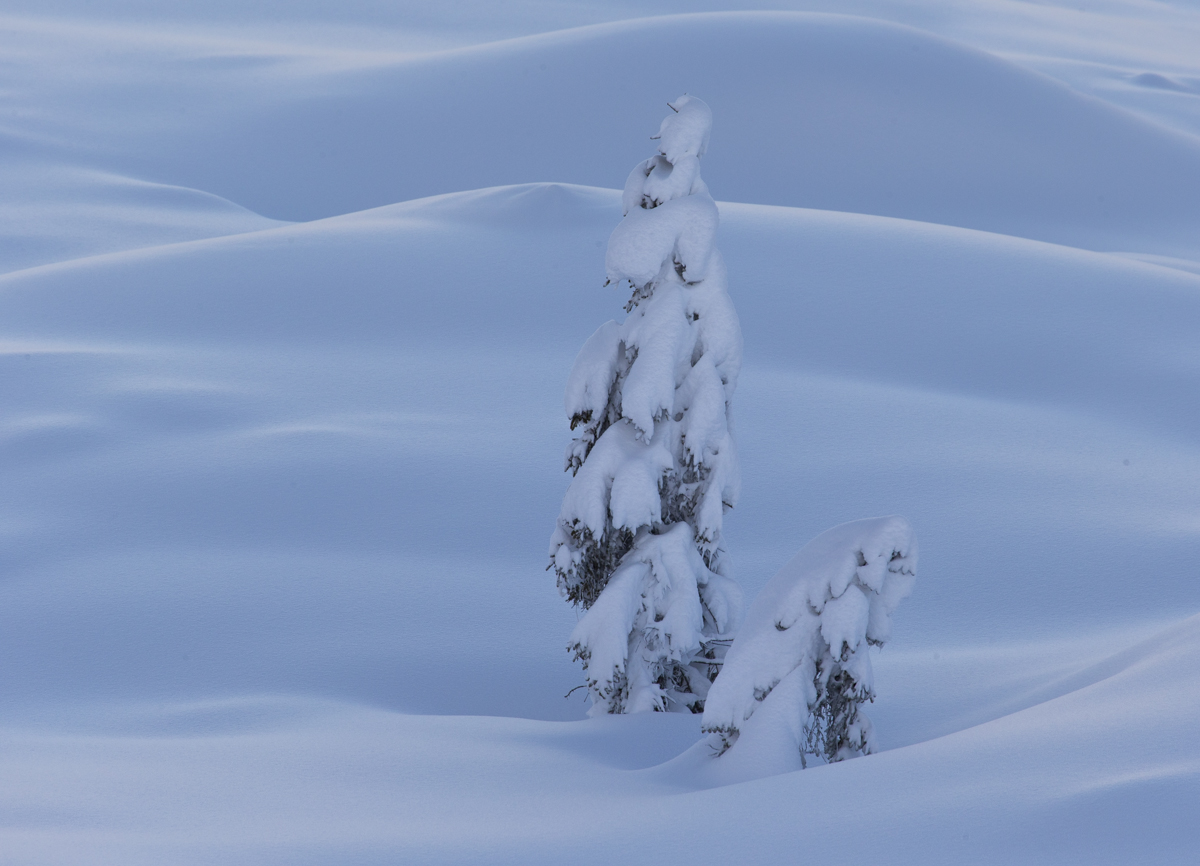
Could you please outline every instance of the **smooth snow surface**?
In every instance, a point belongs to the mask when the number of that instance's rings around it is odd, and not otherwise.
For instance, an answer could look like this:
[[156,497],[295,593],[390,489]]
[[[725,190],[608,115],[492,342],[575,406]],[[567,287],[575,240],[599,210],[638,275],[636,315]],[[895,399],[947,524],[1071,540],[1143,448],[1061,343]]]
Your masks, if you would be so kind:
[[[279,77],[259,73],[227,117],[162,133],[168,145],[151,153],[120,131],[111,131],[112,165],[143,170],[166,182],[207,189],[279,219],[307,219],[453,190],[544,180],[612,186],[642,154],[644,138],[627,131],[655,128],[662,102],[630,110],[630,98],[650,77],[672,94],[689,89],[703,95],[720,118],[705,172],[722,180],[720,199],[880,214],[958,225],[1102,249],[1128,249],[1174,255],[1194,249],[1200,226],[1200,139],[1159,128],[1007,60],[906,27],[857,17],[798,13],[731,13],[623,22],[542,35],[303,78],[281,94]],[[747,87],[744,69],[755,70]]]
[[[771,12],[712,2],[330,3],[13,0],[0,18],[5,64],[0,144],[0,864],[793,862],[980,863],[1191,864],[1200,845],[1200,579],[1200,51],[1200,11],[1185,3],[1039,4],[921,0],[773,3]],[[877,755],[731,785],[707,773],[697,717],[663,713],[585,720],[579,673],[562,647],[577,620],[545,570],[545,538],[564,493],[562,392],[580,345],[627,300],[604,284],[606,240],[623,213],[621,187],[673,97],[698,94],[714,111],[704,175],[721,216],[717,237],[746,343],[735,406],[743,494],[723,525],[732,571],[750,600],[802,544],[830,526],[872,514],[905,514],[921,541],[921,577],[883,650],[873,654]],[[681,164],[642,189],[660,201],[692,186]]]

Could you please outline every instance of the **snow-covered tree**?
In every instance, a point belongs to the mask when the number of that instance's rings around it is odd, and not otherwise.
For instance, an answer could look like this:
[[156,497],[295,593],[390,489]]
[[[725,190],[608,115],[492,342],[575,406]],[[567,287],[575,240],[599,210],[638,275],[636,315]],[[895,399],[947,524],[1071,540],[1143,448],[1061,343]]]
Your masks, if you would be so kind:
[[764,774],[788,769],[793,761],[804,767],[808,755],[832,762],[872,752],[876,748],[871,724],[860,708],[874,698],[873,675],[868,649],[890,639],[891,614],[914,587],[918,547],[908,522],[899,516],[848,522],[826,531],[809,543],[770,580],[750,607],[740,633],[727,654],[721,673],[708,694],[701,728],[710,733],[722,761],[763,766]]
[[631,172],[623,194],[624,216],[609,240],[606,258],[607,282],[631,287],[625,321],[604,323],[581,348],[566,390],[566,412],[577,435],[568,448],[565,467],[575,475],[564,499],[549,550],[561,592],[584,611],[567,647],[584,665],[593,714],[673,710],[699,712],[742,608],[740,587],[726,575],[722,544],[723,512],[735,504],[740,470],[731,433],[730,406],[741,362],[742,340],[737,316],[726,292],[726,271],[714,243],[719,213],[699,173],[711,129],[711,110],[702,100],[685,95],[674,102],[656,137],[660,151]]

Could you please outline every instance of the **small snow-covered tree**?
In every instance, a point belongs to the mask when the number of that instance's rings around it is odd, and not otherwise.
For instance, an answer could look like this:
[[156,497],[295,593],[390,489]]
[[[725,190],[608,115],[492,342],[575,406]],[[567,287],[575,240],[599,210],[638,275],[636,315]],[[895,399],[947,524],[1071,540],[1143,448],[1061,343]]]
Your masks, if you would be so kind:
[[725,574],[721,529],[724,511],[736,502],[740,473],[731,431],[730,406],[741,362],[742,340],[737,316],[726,292],[726,270],[714,243],[719,213],[699,173],[711,127],[711,109],[701,100],[685,95],[674,102],[656,137],[660,151],[631,172],[623,194],[624,218],[611,235],[606,256],[607,284],[630,285],[625,321],[604,323],[583,346],[572,370],[566,391],[566,412],[577,435],[568,448],[565,467],[575,475],[564,499],[549,550],[561,592],[584,611],[567,647],[583,663],[594,715],[652,710],[699,711],[742,611],[740,587]]
[[889,640],[892,614],[916,581],[917,544],[908,522],[897,516],[844,523],[817,536],[774,576],[751,605],[738,637],[726,656],[721,673],[709,692],[702,723],[725,762],[762,764],[765,773],[784,770],[792,760],[804,767],[806,754],[831,762],[873,752],[875,742],[870,722],[860,708],[874,698],[873,674],[868,649]]

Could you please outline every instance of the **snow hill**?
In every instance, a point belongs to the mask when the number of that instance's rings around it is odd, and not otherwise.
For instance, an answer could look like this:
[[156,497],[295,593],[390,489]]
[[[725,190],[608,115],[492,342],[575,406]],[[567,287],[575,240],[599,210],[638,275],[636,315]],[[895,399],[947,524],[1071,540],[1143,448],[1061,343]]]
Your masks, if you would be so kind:
[[[103,132],[106,164],[170,183],[208,190],[278,219],[312,219],[444,192],[523,182],[552,181],[608,186],[643,156],[645,138],[626,129],[655,129],[663,101],[628,107],[647,79],[670,91],[701,91],[720,119],[706,171],[722,178],[725,200],[880,214],[969,227],[1088,247],[1174,254],[1194,248],[1200,221],[1200,139],[1162,129],[1023,67],[912,28],[853,16],[786,12],[746,12],[674,16],[597,25],[351,68],[284,76],[265,58],[237,75],[238,100],[219,115],[174,122],[150,143],[122,128]],[[153,96],[170,102],[169,81]],[[750,87],[739,70],[754,69]]]
[[[764,11],[624,20],[411,56],[196,30],[7,18],[6,45],[17,45],[0,180],[0,744],[0,863],[373,863],[746,862],[1037,863],[1191,863],[1198,837],[1190,817],[1200,791],[1200,588],[1194,568],[1199,521],[1200,139],[1130,108],[1046,76],[1083,49],[1045,24],[1039,59],[985,52],[932,1],[888,18]],[[720,238],[747,347],[735,406],[744,496],[727,518],[727,546],[748,600],[813,535],[846,519],[904,513],[921,539],[921,577],[876,665],[878,755],[727,787],[695,766],[698,718],[661,714],[587,720],[565,644],[576,619],[545,570],[545,549],[564,488],[562,388],[578,346],[626,300],[602,285],[605,241],[620,217],[619,183],[646,150],[666,100],[687,89],[705,97],[717,118],[703,174],[721,204]],[[1149,29],[1185,12],[1112,5]]]

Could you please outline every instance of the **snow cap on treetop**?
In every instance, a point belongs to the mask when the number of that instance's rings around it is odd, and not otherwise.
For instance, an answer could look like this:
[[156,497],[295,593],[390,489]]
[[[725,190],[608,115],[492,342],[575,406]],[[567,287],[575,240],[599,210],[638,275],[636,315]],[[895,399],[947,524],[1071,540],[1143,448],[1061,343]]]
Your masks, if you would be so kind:
[[684,94],[672,103],[667,103],[674,113],[666,117],[662,123],[658,134],[651,139],[660,141],[659,151],[673,164],[685,155],[703,156],[707,149],[712,123],[712,112],[708,105],[700,99]]

